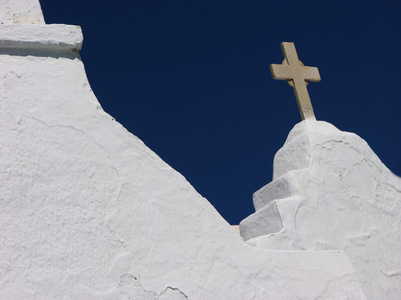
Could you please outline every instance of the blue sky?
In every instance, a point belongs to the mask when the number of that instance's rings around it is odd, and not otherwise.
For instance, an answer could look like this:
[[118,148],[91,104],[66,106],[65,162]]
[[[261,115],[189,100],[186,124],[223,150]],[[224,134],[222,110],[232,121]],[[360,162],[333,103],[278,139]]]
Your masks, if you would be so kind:
[[271,79],[269,64],[282,62],[281,41],[294,42],[300,59],[305,65],[318,67],[323,81],[307,85],[317,119],[329,122],[341,130],[354,132],[363,138],[392,172],[401,176],[401,99],[399,91],[401,86],[401,1],[176,1],[130,1],[126,0],[70,1],[41,0],[46,22],[80,25],[85,36],[81,54],[91,86],[104,110],[140,139],[170,165],[186,177],[199,193],[208,199],[229,223],[236,224],[253,212],[252,193],[271,181],[274,154],[283,144],[291,128],[301,120],[292,88],[285,82]]

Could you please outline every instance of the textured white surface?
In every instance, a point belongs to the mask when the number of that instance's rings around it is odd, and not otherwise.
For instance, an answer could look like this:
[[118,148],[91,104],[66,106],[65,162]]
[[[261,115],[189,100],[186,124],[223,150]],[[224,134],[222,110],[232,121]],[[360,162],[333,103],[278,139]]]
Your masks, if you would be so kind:
[[[252,245],[260,248],[275,249],[321,250],[328,249],[343,249],[351,260],[368,299],[399,299],[401,294],[401,179],[390,172],[369,147],[367,143],[355,134],[340,131],[327,122],[305,121],[296,125],[289,135],[285,144],[276,154],[274,164],[274,181],[254,194],[254,199],[257,212],[241,222],[241,228],[247,235],[260,236],[248,241]],[[260,212],[270,208],[268,203],[276,203],[278,210],[274,218],[277,222],[277,226],[283,224],[284,228],[280,231],[272,232],[266,235],[263,231],[266,221],[256,223],[260,216]],[[278,186],[282,188],[279,192],[274,188]],[[267,204],[264,208],[261,203]]]
[[25,25],[0,25],[0,48],[5,49],[9,48],[14,49],[24,49],[28,50],[41,49],[49,51],[60,50],[66,51],[73,50],[80,50],[81,48],[83,39],[82,32],[79,26],[58,24],[46,25]]
[[[271,299],[365,299],[350,262],[343,251],[277,251],[257,249],[246,244],[236,232],[188,182],[103,110],[92,92],[86,77],[83,65],[76,52],[51,52],[52,45],[29,54],[11,49],[0,55],[0,178],[0,229],[0,299]],[[48,30],[41,26],[35,26],[35,31]],[[67,38],[80,39],[80,33],[76,31],[77,36]],[[33,36],[41,36],[41,32],[35,32]]]
[[45,24],[41,8],[38,0],[0,0],[0,24]]

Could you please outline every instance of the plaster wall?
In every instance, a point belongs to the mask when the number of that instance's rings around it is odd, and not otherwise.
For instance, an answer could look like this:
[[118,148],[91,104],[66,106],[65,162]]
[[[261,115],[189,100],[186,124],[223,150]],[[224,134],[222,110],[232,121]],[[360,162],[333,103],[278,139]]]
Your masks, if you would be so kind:
[[265,249],[290,250],[344,250],[355,268],[360,282],[368,299],[399,299],[401,292],[401,179],[392,173],[379,159],[364,140],[352,133],[342,132],[327,122],[305,121],[296,125],[290,133],[283,147],[277,152],[274,162],[274,181],[255,193],[254,198],[256,213],[241,222],[243,236],[247,237],[248,244]]
[[[353,267],[342,250],[318,251],[281,251],[260,249],[248,245],[205,199],[178,173],[103,110],[90,87],[78,52],[82,43],[82,33],[78,26],[26,24],[4,24],[11,18],[5,17],[0,28],[0,212],[0,299],[295,299],[365,299]],[[5,0],[10,6],[29,1]],[[38,12],[37,1],[30,1]]]

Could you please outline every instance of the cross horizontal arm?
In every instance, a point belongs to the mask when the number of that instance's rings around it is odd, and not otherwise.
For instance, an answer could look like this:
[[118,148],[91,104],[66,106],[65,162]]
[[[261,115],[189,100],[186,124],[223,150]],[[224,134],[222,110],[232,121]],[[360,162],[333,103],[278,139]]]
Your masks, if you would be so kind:
[[285,65],[271,64],[270,67],[273,79],[288,80],[293,78],[292,70],[286,66]]
[[321,79],[320,74],[318,68],[314,67],[304,67],[303,72],[304,80],[308,82],[317,82],[321,81]]
[[293,66],[273,64],[269,66],[274,79],[288,80],[292,80],[297,77],[302,78],[306,81],[317,82],[321,80],[319,72],[316,67],[308,67],[300,65],[298,61],[299,66]]

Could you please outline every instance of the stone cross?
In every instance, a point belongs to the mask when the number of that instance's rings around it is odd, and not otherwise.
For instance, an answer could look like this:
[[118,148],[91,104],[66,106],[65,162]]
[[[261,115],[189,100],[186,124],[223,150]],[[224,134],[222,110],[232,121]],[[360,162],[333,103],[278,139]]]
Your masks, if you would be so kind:
[[294,43],[287,42],[283,42],[281,46],[285,59],[281,65],[273,64],[269,66],[274,79],[278,79],[285,80],[293,87],[299,109],[301,114],[302,120],[309,119],[316,120],[308,92],[306,87],[309,81],[316,82],[321,80],[319,72],[316,67],[312,67],[304,66],[302,62],[298,58]]

